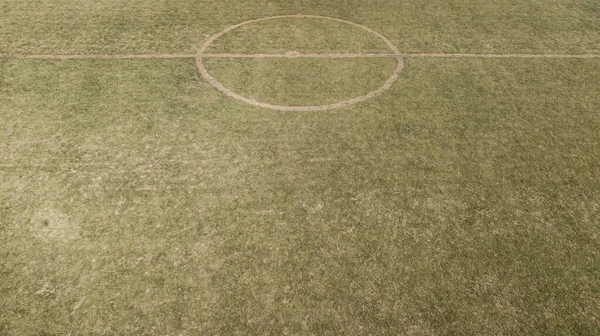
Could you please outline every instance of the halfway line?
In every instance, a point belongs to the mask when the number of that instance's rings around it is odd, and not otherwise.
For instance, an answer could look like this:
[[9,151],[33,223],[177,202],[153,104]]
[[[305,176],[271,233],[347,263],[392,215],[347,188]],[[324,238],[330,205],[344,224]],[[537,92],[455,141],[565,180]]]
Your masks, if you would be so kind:
[[192,54],[148,54],[126,55],[36,55],[14,54],[0,54],[0,58],[23,59],[31,59],[54,60],[86,60],[103,59],[107,60],[122,59],[163,59],[186,58],[194,58],[198,55]]
[[600,58],[600,54],[529,54],[472,54],[450,53],[408,53],[400,55],[403,57],[421,57],[454,58],[530,58],[541,58],[570,59],[585,59]]
[[600,58],[600,54],[491,54],[442,53],[402,53],[398,54],[388,53],[383,53],[379,54],[373,53],[334,53],[312,54],[304,54],[293,52],[283,54],[232,54],[228,53],[212,54],[149,54],[115,55],[37,55],[15,54],[0,54],[0,58],[11,59],[29,59],[52,60],[107,60],[130,59],[154,59],[203,58],[397,58],[401,57],[406,58],[425,58],[429,57],[434,58],[511,58],[534,59],[596,59]]
[[303,54],[292,52],[284,54],[230,54],[226,53],[220,54],[205,54],[199,55],[199,57],[206,58],[358,58],[397,57],[401,57],[401,55],[393,54],[377,54],[367,53],[363,54],[351,53],[335,53],[313,54]]
[[367,53],[363,54],[351,53],[336,53],[314,54],[287,53],[285,54],[236,54],[222,53],[220,54],[203,54],[198,56],[204,58],[378,58],[419,57],[448,58],[548,58],[567,59],[571,58],[578,59],[585,59],[600,58],[600,54],[581,54],[577,55],[569,54],[472,54],[450,53],[421,53],[381,54]]

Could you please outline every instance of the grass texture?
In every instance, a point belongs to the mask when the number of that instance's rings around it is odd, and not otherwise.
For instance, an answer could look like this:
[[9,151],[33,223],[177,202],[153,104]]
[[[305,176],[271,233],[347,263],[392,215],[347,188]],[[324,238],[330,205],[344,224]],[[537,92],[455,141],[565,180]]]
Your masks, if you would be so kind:
[[600,53],[600,6],[597,0],[535,0],[517,1],[508,0],[486,1],[442,0],[428,1],[417,0],[399,1],[377,0],[366,1],[360,0],[326,1],[312,0],[251,0],[227,0],[221,1],[189,0],[127,0],[37,0],[33,1],[3,0],[0,5],[0,53],[51,54],[103,54],[178,53],[195,52],[205,39],[228,26],[252,19],[276,15],[305,14],[321,15],[349,20],[369,27],[389,38],[402,52],[530,53]]
[[[598,335],[600,326],[600,59],[463,59],[407,58],[400,79],[380,96],[349,107],[317,112],[282,112],[249,105],[222,94],[199,75],[194,59],[85,60],[0,59],[0,335]],[[598,5],[593,1],[463,2],[459,1],[357,2],[212,2],[8,1],[0,3],[0,53],[130,53],[191,51],[226,26],[257,17],[298,12],[339,17],[366,25],[389,37],[402,51],[598,53]],[[284,59],[205,59],[209,72],[236,92],[272,103],[313,105],[362,94],[383,83],[395,66],[389,59]],[[354,46],[372,48],[374,44],[358,42]],[[66,38],[66,31],[77,31],[73,39]]]

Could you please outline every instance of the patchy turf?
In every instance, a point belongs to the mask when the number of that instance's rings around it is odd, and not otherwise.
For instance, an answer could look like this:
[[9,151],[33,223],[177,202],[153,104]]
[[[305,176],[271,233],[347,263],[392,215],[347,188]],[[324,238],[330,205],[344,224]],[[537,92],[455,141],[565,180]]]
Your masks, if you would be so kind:
[[[86,60],[0,59],[0,334],[13,335],[257,335],[597,335],[600,331],[600,84],[600,59],[463,59],[407,58],[400,79],[379,97],[346,108],[315,112],[281,112],[248,105],[226,96],[200,77],[194,59]],[[365,24],[389,37],[402,51],[433,51],[598,53],[598,11],[595,2],[529,1],[522,4],[470,2],[339,3],[302,1],[254,4],[215,2],[206,3],[77,1],[29,2],[5,1],[0,6],[0,53],[102,53],[189,52],[226,26],[261,16],[301,12],[338,17]],[[282,59],[206,59],[206,63],[219,79],[243,93],[275,103],[319,103],[363,92],[386,75],[389,59]],[[278,89],[282,83],[300,93],[285,96]],[[71,41],[65,34],[79,28]]]
[[82,61],[2,61],[1,113],[3,122],[0,213],[1,324],[5,334],[156,334],[285,334],[564,334],[595,334],[599,330],[600,240],[598,234],[600,194],[598,190],[600,129],[598,60],[460,60],[410,59],[401,80],[385,95],[350,108],[316,113],[292,113],[262,110],[228,98],[199,79],[192,60]]
[[358,0],[330,1],[308,0],[236,1],[130,0],[125,2],[116,0],[69,0],[37,1],[3,0],[0,4],[0,53],[53,54],[103,54],[182,53],[195,52],[205,39],[226,27],[246,20],[275,15],[310,14],[341,18],[365,25],[385,35],[403,52],[536,53],[600,53],[600,11],[596,0],[565,1],[530,0],[517,2],[511,0],[483,1],[424,1],[420,0],[400,1],[375,0],[369,1]]

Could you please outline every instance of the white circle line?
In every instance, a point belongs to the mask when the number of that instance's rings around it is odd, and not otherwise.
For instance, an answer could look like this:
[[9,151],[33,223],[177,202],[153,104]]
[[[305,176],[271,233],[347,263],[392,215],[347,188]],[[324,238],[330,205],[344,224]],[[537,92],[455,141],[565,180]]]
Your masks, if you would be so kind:
[[[271,109],[287,111],[319,111],[343,107],[361,102],[379,95],[390,88],[393,83],[398,79],[400,73],[404,67],[403,59],[398,50],[385,36],[365,26],[352,22],[340,19],[314,15],[283,15],[256,19],[243,22],[228,27],[207,39],[198,52],[196,63],[199,70],[202,75],[209,83],[222,92],[231,97],[252,105]],[[326,105],[300,106],[278,105],[265,103],[245,97],[227,88],[210,74],[203,63],[203,58],[210,54],[205,54],[206,50],[211,46],[214,41],[225,34],[242,26],[258,22],[285,18],[313,18],[329,20],[340,22],[354,26],[366,31],[378,37],[383,40],[393,53],[391,57],[397,58],[398,64],[390,78],[386,81],[382,87],[365,95],[331,104]],[[312,56],[294,53],[274,56],[265,56],[270,54],[257,54],[264,56],[261,58],[274,57],[284,57],[288,58],[309,57],[318,57],[318,55],[329,57],[332,55],[345,55],[343,54],[309,54]],[[238,56],[247,57],[247,54],[237,54]],[[355,56],[368,54],[345,54]]]

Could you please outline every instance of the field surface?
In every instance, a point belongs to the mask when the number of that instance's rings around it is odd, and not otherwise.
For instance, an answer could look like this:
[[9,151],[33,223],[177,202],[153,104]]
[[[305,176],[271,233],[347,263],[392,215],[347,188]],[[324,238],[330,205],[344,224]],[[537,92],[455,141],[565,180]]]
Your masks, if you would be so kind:
[[[0,0],[0,335],[600,335],[600,2],[596,0],[400,1],[232,1]],[[351,105],[319,111],[283,111],[262,106],[325,106],[363,96],[371,98]],[[301,14],[313,17],[288,17],[252,22],[226,32],[207,47],[207,40],[231,26],[259,18]],[[221,85],[257,104],[250,104],[222,91],[197,68],[200,62]]]

